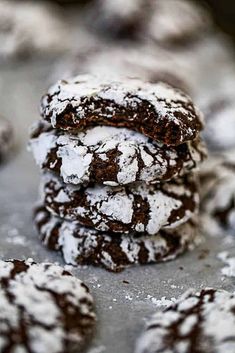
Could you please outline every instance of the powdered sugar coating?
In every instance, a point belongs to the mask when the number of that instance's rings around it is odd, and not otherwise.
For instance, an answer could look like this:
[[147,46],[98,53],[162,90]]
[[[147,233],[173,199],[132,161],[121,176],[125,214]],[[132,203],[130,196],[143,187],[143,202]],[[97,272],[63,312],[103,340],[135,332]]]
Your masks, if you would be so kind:
[[158,234],[151,236],[131,234],[123,234],[117,235],[110,233],[100,232],[90,228],[86,228],[74,222],[66,221],[54,216],[47,211],[43,205],[36,209],[34,221],[43,242],[49,248],[55,250],[60,250],[66,263],[74,265],[79,264],[101,266],[109,270],[117,272],[132,264],[141,264],[154,263],[173,259],[178,255],[188,249],[193,249],[199,241],[196,223],[192,220],[185,224],[175,229],[164,231],[160,231]]
[[137,79],[124,79],[117,81],[103,77],[88,75],[83,74],[66,81],[60,81],[50,88],[47,95],[44,96],[41,103],[41,113],[44,119],[48,120],[54,128],[58,128],[66,130],[75,129],[81,129],[93,125],[106,125],[127,127],[140,132],[150,137],[154,140],[162,142],[168,145],[177,145],[194,139],[202,128],[201,114],[194,106],[190,98],[182,92],[162,83],[150,84]]
[[119,128],[104,126],[97,126],[84,131],[72,135],[54,130],[46,132],[42,132],[31,138],[29,147],[32,151],[37,164],[42,168],[48,169],[54,171],[63,178],[64,183],[80,184],[90,182],[102,183],[108,185],[123,185],[139,181],[149,184],[159,181],[171,179],[176,176],[185,174],[197,167],[199,163],[203,160],[206,154],[204,146],[200,141],[192,142],[175,147],[165,146],[150,140],[145,136],[137,132],[124,128]]
[[95,321],[95,316],[93,306],[93,300],[86,286],[78,279],[74,277],[62,268],[56,265],[46,263],[36,264],[31,261],[10,260],[8,261],[0,261],[0,342],[1,352],[14,353],[12,352],[39,353],[45,352],[56,353],[63,353],[71,351],[75,348],[77,352],[80,352],[84,345],[87,336],[91,334]]
[[[103,231],[121,232],[128,233],[134,231],[140,233],[145,232],[149,234],[156,234],[161,228],[172,228],[186,222],[193,214],[197,213],[198,205],[197,183],[194,178],[188,177],[162,184],[147,185],[143,184],[130,185],[123,187],[115,187],[99,185],[98,184],[85,186],[79,185],[64,184],[61,179],[50,173],[43,174],[42,183],[42,197],[48,210],[60,217],[79,222],[84,225]],[[62,191],[63,198],[60,197]]]
[[211,289],[203,289],[200,293],[194,294],[189,292],[184,295],[177,302],[173,304],[163,312],[158,312],[148,320],[144,334],[142,335],[137,344],[136,353],[225,353],[233,353],[235,349],[235,295],[226,291]]

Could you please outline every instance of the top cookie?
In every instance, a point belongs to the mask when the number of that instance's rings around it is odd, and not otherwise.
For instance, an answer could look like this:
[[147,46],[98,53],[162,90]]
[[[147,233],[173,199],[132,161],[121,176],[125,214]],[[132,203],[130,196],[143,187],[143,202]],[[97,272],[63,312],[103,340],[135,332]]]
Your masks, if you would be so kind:
[[208,161],[203,167],[200,173],[201,183],[201,196],[202,198],[201,207],[204,217],[207,217],[209,224],[204,227],[207,232],[219,233],[219,234],[227,232],[230,234],[234,234],[235,228],[235,151],[231,149],[231,151],[210,159]]
[[66,81],[60,81],[50,88],[47,94],[42,98],[41,105],[41,113],[42,117],[51,123],[53,127],[65,130],[70,130],[77,129],[81,130],[87,127],[97,125],[105,125],[122,127],[126,127],[140,132],[156,141],[161,142],[167,145],[177,145],[196,138],[203,125],[200,112],[195,107],[189,97],[179,90],[175,89],[168,85],[161,82],[155,84],[145,83],[137,79],[127,79],[119,81],[114,81],[89,75],[81,75]]

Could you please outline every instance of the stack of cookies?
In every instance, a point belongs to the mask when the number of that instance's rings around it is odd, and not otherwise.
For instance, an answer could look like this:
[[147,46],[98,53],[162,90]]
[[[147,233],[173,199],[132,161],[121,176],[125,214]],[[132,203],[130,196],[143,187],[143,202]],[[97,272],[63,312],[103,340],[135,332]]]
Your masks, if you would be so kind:
[[118,81],[86,75],[81,75],[67,81],[60,81],[50,88],[41,103],[41,114],[43,119],[32,128],[30,147],[37,163],[43,169],[40,191],[40,203],[35,212],[35,223],[42,240],[50,249],[61,250],[66,263],[99,265],[113,271],[118,271],[131,264],[138,263],[143,264],[164,261],[172,258],[193,246],[197,239],[197,216],[199,200],[198,191],[197,168],[206,155],[204,146],[200,140],[199,134],[203,126],[200,114],[189,97],[180,91],[161,82],[155,84],[145,83],[136,79],[122,79]]

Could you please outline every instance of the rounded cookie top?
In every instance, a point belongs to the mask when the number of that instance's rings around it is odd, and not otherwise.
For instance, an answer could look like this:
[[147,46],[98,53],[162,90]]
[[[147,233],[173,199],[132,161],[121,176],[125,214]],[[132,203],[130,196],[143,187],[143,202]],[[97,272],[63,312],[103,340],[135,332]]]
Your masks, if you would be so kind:
[[50,173],[43,174],[41,189],[42,189],[42,198],[48,210],[49,210],[58,216],[69,220],[76,221],[83,225],[103,231],[109,231],[118,233],[143,232],[150,234],[155,234],[162,228],[169,228],[174,227],[185,222],[197,212],[198,202],[197,184],[194,177],[189,176],[161,184],[147,185],[143,183],[132,185],[115,187],[93,184],[87,186],[66,184],[61,179]]
[[166,84],[161,82],[153,84],[136,79],[125,79],[117,81],[90,75],[81,75],[66,81],[60,81],[49,89],[48,93],[42,98],[41,105],[41,111],[42,117],[51,123],[53,127],[65,130],[83,129],[90,126],[99,125],[106,125],[120,127],[126,127],[142,133],[156,141],[162,142],[167,145],[178,145],[190,140],[195,139],[203,126],[200,113],[194,105],[189,97],[182,92]]
[[148,184],[171,179],[176,176],[185,174],[197,167],[200,162],[204,159],[206,152],[203,144],[199,141],[193,141],[177,146],[168,146],[160,144],[137,132],[124,128],[120,128],[104,126],[96,126],[72,135],[64,132],[52,129],[48,125],[48,131],[45,131],[45,122],[39,122],[32,133],[29,146],[37,163],[41,168],[51,170],[62,177],[65,183],[80,184],[90,182],[102,183],[108,185],[122,185],[142,181]]
[[136,353],[228,353],[235,352],[235,295],[226,291],[211,289],[204,289],[200,292],[195,294],[191,293],[187,293],[179,300],[168,308],[163,312],[158,312],[148,320],[145,331],[138,341]]
[[7,261],[0,261],[0,319],[1,325],[0,336],[1,353],[12,353],[16,352],[35,353],[47,352],[54,353],[65,353],[76,350],[77,352],[81,351],[86,340],[92,332],[95,321],[95,317],[93,305],[93,301],[88,289],[83,282],[76,278],[59,266],[47,263],[36,264],[29,260],[25,261],[17,260],[11,260]]
[[197,234],[197,226],[195,221],[191,220],[175,229],[167,230],[161,230],[158,234],[151,236],[131,234],[128,235],[124,234],[117,235],[110,233],[100,232],[90,228],[86,228],[74,222],[70,222],[54,216],[48,212],[44,206],[40,206],[35,210],[34,221],[42,241],[49,249],[61,251],[67,264],[78,265],[88,265],[101,266],[111,271],[118,272],[130,265],[135,264],[157,263],[162,261],[171,260],[188,249],[193,249],[199,241]]

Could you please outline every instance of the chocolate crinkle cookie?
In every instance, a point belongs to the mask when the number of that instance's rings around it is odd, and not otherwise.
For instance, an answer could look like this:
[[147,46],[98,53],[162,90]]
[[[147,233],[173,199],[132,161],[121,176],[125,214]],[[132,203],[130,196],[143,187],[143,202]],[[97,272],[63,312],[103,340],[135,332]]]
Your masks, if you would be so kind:
[[125,78],[110,78],[83,74],[71,79],[58,81],[41,100],[42,119],[36,123],[31,131],[29,147],[42,171],[40,191],[40,206],[35,213],[34,221],[42,242],[51,249],[61,252],[66,263],[72,264],[101,266],[109,270],[117,272],[130,265],[156,263],[174,258],[183,252],[193,248],[199,243],[197,218],[199,209],[198,170],[206,155],[206,149],[200,138],[200,132],[203,127],[201,114],[188,96],[181,91],[161,82],[149,83],[137,79]]
[[201,185],[201,205],[202,213],[207,220],[208,224],[207,229],[209,233],[212,230],[219,233],[226,231],[229,233],[235,234],[235,156],[235,151],[233,150],[227,152],[222,155],[212,158],[206,162],[200,173]]
[[49,173],[45,173],[42,178],[41,189],[41,198],[44,202],[46,207],[54,214],[67,220],[76,221],[85,226],[92,227],[101,231],[109,231],[117,233],[128,233],[133,232],[151,234],[156,234],[161,228],[172,228],[184,223],[198,211],[199,198],[197,188],[197,180],[192,175],[186,177],[161,184],[156,184],[148,186],[142,183],[123,187],[119,186],[114,187],[98,185],[74,185],[63,183],[61,179]]
[[177,302],[173,304],[164,311],[156,313],[147,321],[145,331],[139,339],[135,353],[231,353],[235,351],[235,295],[226,291],[208,288],[202,290],[198,293],[189,292],[184,294]]
[[126,128],[121,128],[105,126],[98,126],[89,128],[85,131],[80,131],[75,134],[71,134],[51,128],[50,124],[39,121],[34,127],[32,131],[29,147],[33,154],[36,162],[41,168],[55,172],[57,175],[62,177],[65,183],[79,184],[92,182],[114,186],[120,185],[124,185],[136,182],[144,182],[148,184],[169,180],[175,177],[187,174],[199,166],[206,156],[206,150],[204,145],[199,139],[187,142],[178,146],[167,146],[152,140],[138,132],[133,131]]
[[0,117],[0,162],[5,159],[6,156],[10,151],[13,145],[13,130],[11,124],[6,120]]
[[201,114],[194,105],[190,98],[181,91],[161,82],[153,84],[149,83],[143,84],[142,80],[134,79],[125,79],[118,81],[111,81],[107,78],[96,77],[84,74],[69,80],[60,81],[49,89],[48,93],[44,96],[41,102],[41,114],[44,119],[52,124],[53,128],[61,129],[69,131],[79,130],[96,125],[104,125],[120,127],[125,127],[139,132],[155,140],[163,143],[167,145],[178,145],[196,138],[203,127]]
[[123,0],[98,0],[95,7],[91,7],[91,11],[90,22],[92,26],[103,31],[106,36],[110,36],[122,39],[149,39],[165,45],[176,45],[188,43],[200,36],[210,29],[211,25],[211,20],[209,15],[205,9],[198,5],[184,0],[130,0],[126,2]]
[[40,353],[44,352],[57,353],[82,352],[85,344],[90,337],[93,331],[96,319],[92,297],[86,285],[59,266],[47,263],[36,264],[30,260],[25,261],[19,260],[10,260],[8,261],[0,261],[0,347],[1,353],[14,353],[18,352],[31,353]]
[[56,6],[47,4],[45,2],[13,1],[0,0],[0,59],[5,59],[10,57],[25,56],[30,55],[33,53],[48,53],[59,52],[66,49],[69,41],[69,34]]
[[138,234],[134,233],[128,234],[114,234],[106,232],[101,232],[91,228],[83,227],[78,223],[67,221],[53,215],[43,205],[36,208],[34,214],[34,222],[43,244],[52,250],[61,251],[64,259],[67,264],[78,265],[86,265],[101,266],[110,271],[119,272],[129,265],[155,263],[172,260],[187,250],[193,250],[195,246],[199,244],[201,240],[197,233],[197,219],[192,219],[177,228],[165,230],[160,230],[157,234],[150,236],[146,236],[146,234]]

